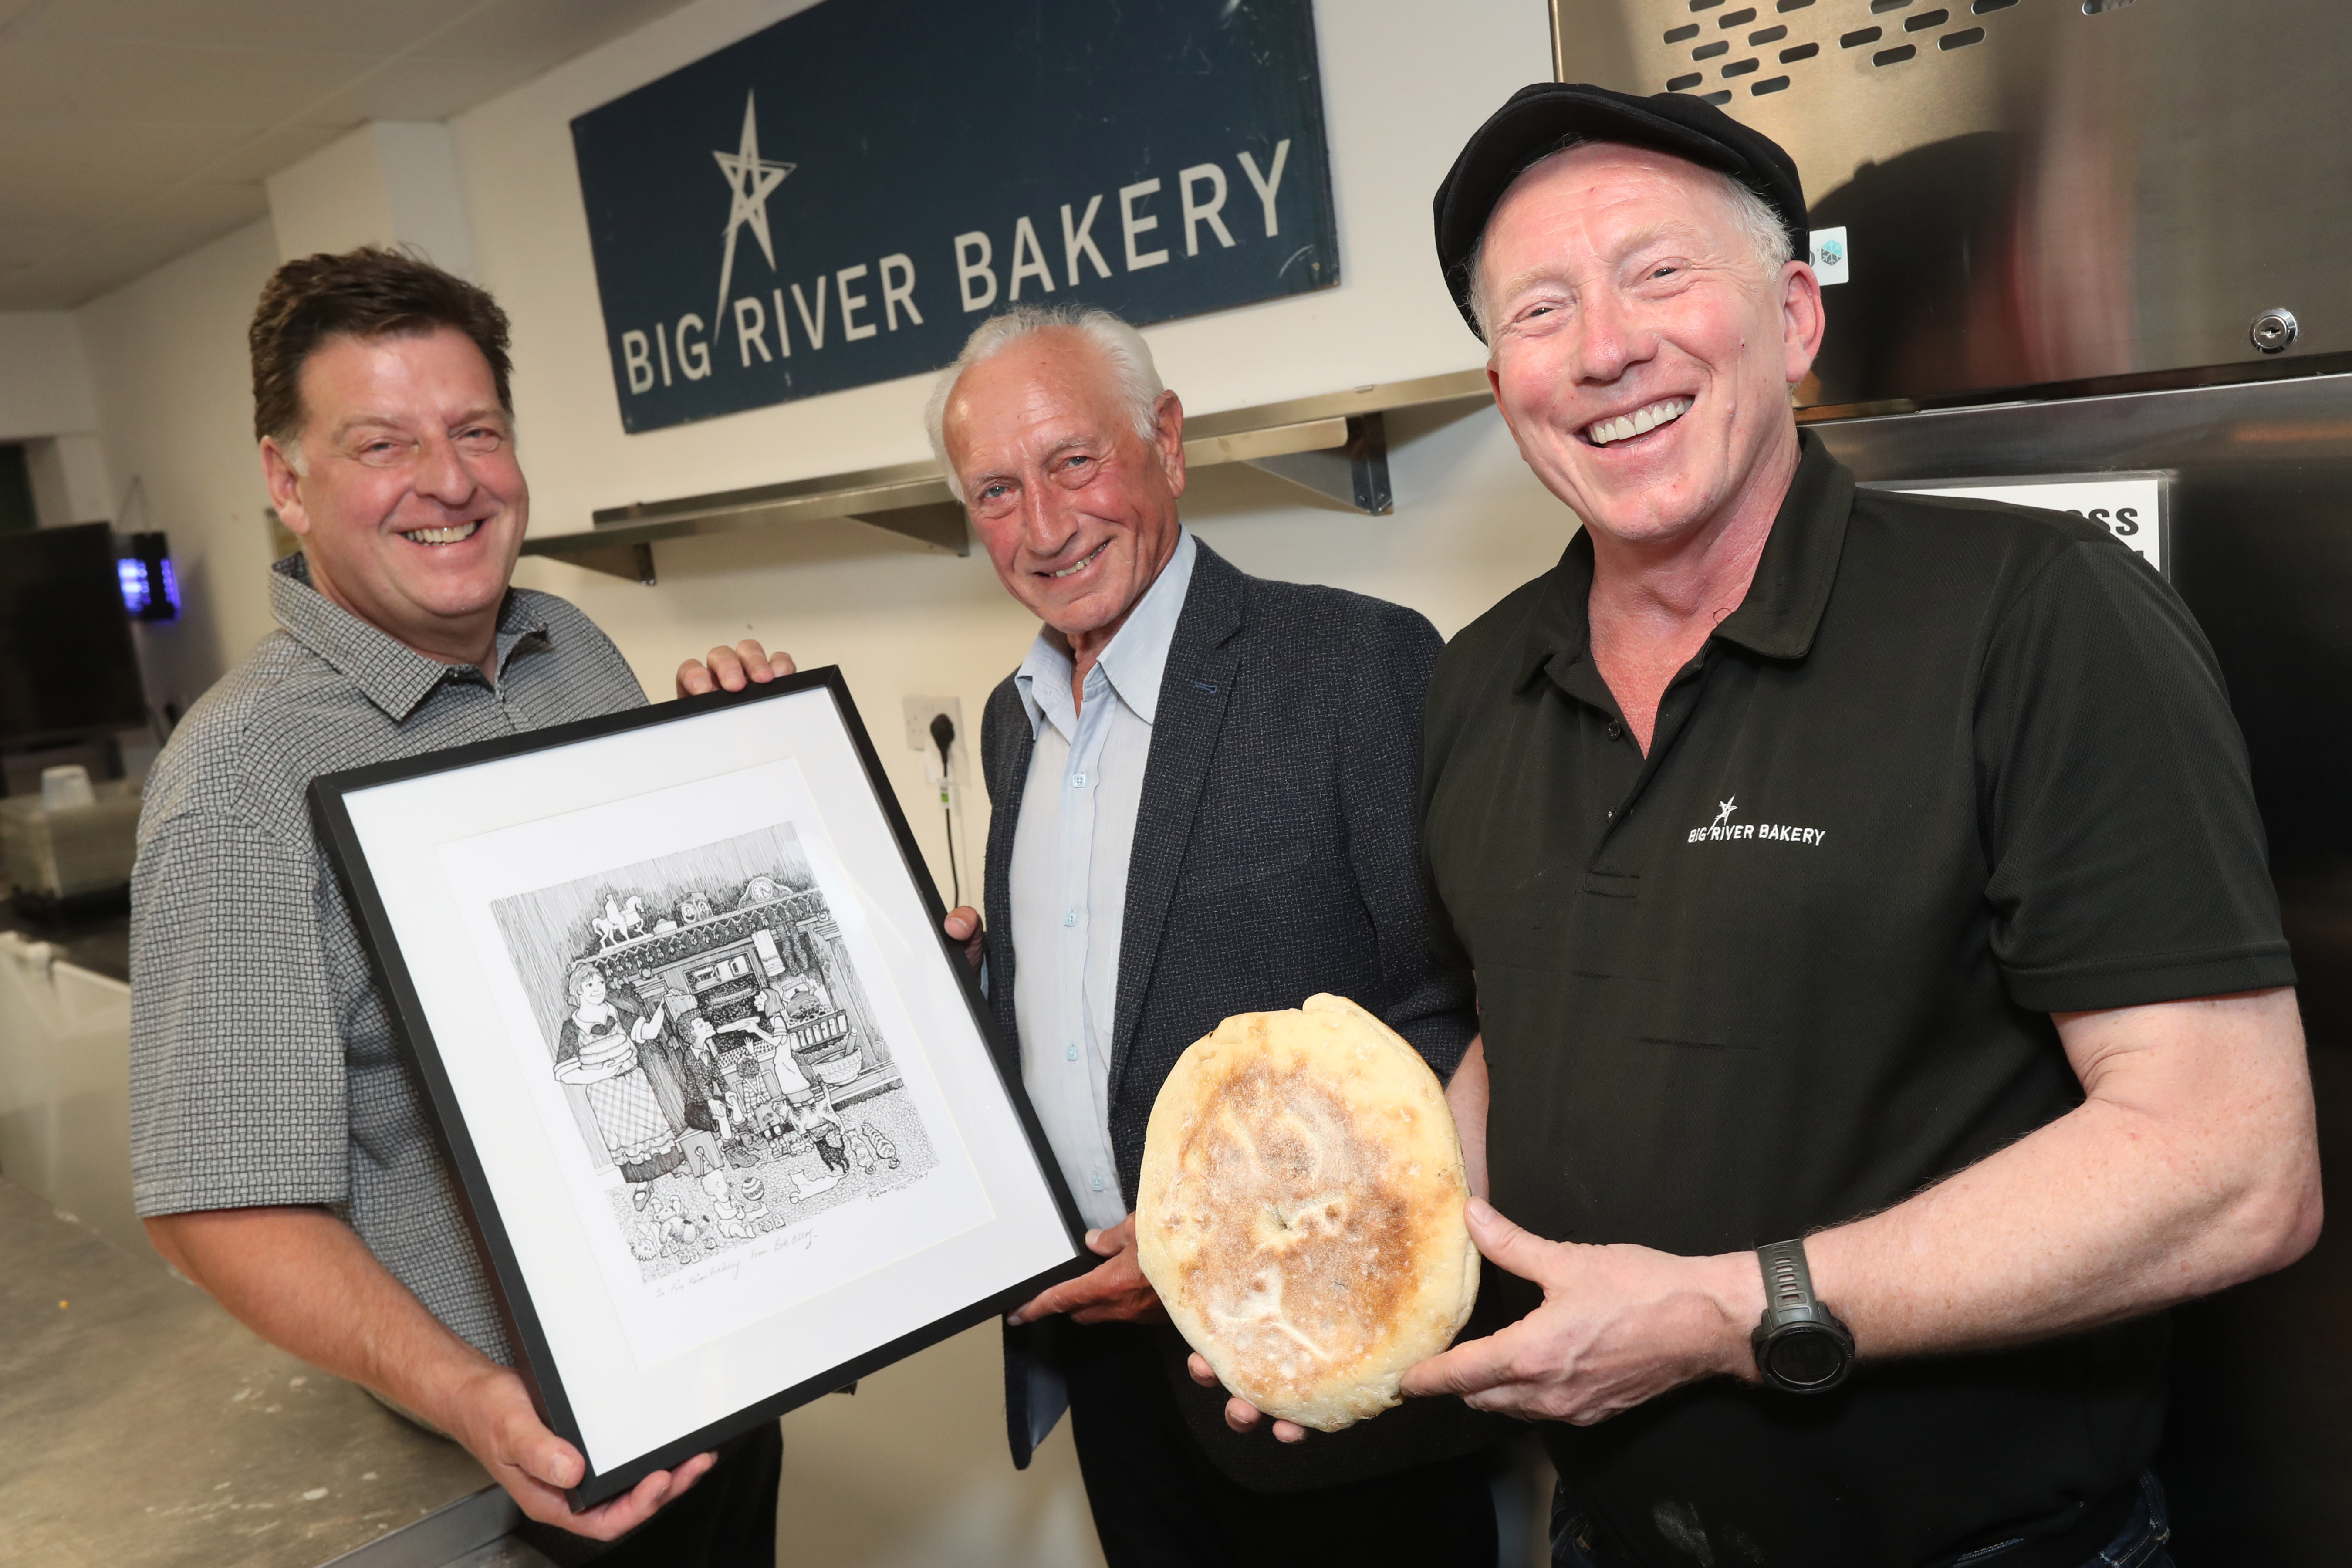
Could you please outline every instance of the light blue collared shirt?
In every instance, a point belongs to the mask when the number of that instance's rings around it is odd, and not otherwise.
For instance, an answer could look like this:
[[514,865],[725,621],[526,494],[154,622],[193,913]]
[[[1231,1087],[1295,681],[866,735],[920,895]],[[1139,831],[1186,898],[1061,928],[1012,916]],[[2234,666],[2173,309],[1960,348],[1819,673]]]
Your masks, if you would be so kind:
[[1082,707],[1072,700],[1072,658],[1042,629],[1015,676],[1016,686],[1033,727],[1034,745],[1013,839],[1009,889],[1015,963],[1014,1001],[1025,1087],[1082,1215],[1091,1227],[1114,1226],[1129,1213],[1108,1131],[1108,1093],[1128,869],[1162,676],[1192,572],[1197,549],[1190,531],[1181,531],[1173,555],[1086,677]]

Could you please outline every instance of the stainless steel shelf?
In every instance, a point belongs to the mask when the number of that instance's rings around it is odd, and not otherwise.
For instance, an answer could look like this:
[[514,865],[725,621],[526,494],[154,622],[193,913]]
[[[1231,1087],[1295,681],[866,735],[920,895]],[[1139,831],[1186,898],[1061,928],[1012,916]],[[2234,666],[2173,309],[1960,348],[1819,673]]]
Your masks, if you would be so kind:
[[[971,548],[964,513],[934,463],[920,462],[597,510],[591,530],[530,538],[522,553],[546,556],[650,585],[656,582],[652,545],[667,540],[847,518],[914,539],[940,551],[963,554]],[[1383,415],[1393,409],[1484,400],[1490,395],[1483,368],[1188,417],[1185,458],[1194,468],[1239,462],[1368,515],[1383,515],[1392,510]]]

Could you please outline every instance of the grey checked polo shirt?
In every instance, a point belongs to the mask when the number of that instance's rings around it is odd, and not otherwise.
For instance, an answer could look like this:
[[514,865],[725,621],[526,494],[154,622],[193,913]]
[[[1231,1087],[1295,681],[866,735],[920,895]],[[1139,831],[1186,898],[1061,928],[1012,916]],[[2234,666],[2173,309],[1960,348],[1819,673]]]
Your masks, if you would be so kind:
[[256,1205],[329,1205],[345,1216],[375,1256],[446,1325],[497,1361],[513,1354],[415,1073],[404,1057],[350,912],[314,832],[305,793],[313,776],[640,706],[645,693],[611,641],[573,605],[548,595],[513,589],[499,614],[495,688],[472,666],[446,666],[423,657],[319,595],[299,553],[277,563],[270,587],[278,629],[193,707],[155,763],[146,789],[132,893],[131,1156],[136,1205],[142,1216]]

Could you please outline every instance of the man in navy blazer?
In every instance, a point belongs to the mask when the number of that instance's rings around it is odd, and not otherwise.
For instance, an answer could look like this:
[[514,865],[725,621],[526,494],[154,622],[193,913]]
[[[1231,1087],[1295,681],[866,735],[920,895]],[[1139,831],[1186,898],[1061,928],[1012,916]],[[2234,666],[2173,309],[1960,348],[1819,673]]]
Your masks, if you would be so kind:
[[950,932],[982,950],[1000,1042],[1026,1086],[1104,1264],[1021,1308],[1007,1326],[1007,1415],[1015,1462],[1024,1466],[1066,1403],[1099,1536],[1110,1564],[1324,1561],[1491,1564],[1496,1552],[1491,1498],[1477,1451],[1496,1431],[1452,1400],[1414,1405],[1318,1444],[1286,1449],[1227,1429],[1220,1398],[1185,1375],[1185,1349],[1137,1266],[1132,1213],[1148,1118],[1160,1085],[1182,1051],[1232,1013],[1293,1007],[1318,990],[1347,994],[1380,1015],[1448,1078],[1477,1031],[1471,975],[1431,957],[1413,819],[1420,704],[1442,640],[1420,614],[1360,595],[1248,577],[1188,534],[1177,516],[1185,480],[1181,409],[1133,328],[1101,310],[1027,309],[984,322],[940,380],[929,413],[934,446],[1006,588],[1045,624],[1019,670],[994,689],[984,712],[981,752],[991,805],[984,939],[970,909],[950,916]]
[[[1018,308],[982,324],[939,381],[927,415],[934,449],[1008,591],[1045,624],[1020,668],[991,694],[981,750],[992,810],[986,860],[987,920],[959,907],[946,925],[982,971],[1008,1073],[1019,1073],[1103,1264],[1013,1313],[1004,1334],[1008,1430],[1022,1468],[1067,1408],[1099,1540],[1111,1568],[1337,1562],[1492,1568],[1498,1546],[1484,1449],[1507,1428],[1451,1399],[1419,1401],[1316,1443],[1286,1447],[1226,1426],[1223,1396],[1188,1376],[1185,1348],[1137,1265],[1132,1210],[1149,1116],[1160,1085],[1182,1051],[1231,1014],[1292,1007],[1319,990],[1347,995],[1381,1016],[1449,1079],[1477,1033],[1471,973],[1432,957],[1414,829],[1422,697],[1442,640],[1418,613],[1358,594],[1248,577],[1190,535],[1177,515],[1186,479],[1180,399],[1163,388],[1140,334],[1107,311]],[[681,689],[736,689],[768,673],[751,644],[680,672]],[[1482,1105],[1458,1107],[1466,1133],[1485,1126]],[[1483,1184],[1482,1151],[1465,1145],[1475,1185]]]

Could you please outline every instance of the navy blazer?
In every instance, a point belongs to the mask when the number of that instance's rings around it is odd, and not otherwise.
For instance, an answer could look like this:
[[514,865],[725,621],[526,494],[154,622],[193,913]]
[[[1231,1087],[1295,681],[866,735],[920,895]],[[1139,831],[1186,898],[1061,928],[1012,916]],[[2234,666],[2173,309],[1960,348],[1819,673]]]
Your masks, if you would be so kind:
[[[1448,1079],[1477,1031],[1473,976],[1433,954],[1418,854],[1415,808],[1421,702],[1443,641],[1423,616],[1393,604],[1337,589],[1251,578],[1198,542],[1196,562],[1163,675],[1129,861],[1110,1061],[1108,1131],[1129,1202],[1138,1189],[1147,1121],[1160,1086],[1181,1053],[1231,1014],[1295,1007],[1317,991],[1346,995],[1380,1016]],[[1223,1395],[1190,1382],[1181,1337],[1164,1328],[1165,1360],[1190,1426],[1218,1468],[1241,1483],[1268,1492],[1334,1485],[1466,1452],[1493,1440],[1499,1428],[1453,1400],[1418,1401],[1347,1431],[1291,1447],[1232,1433],[1222,1422]],[[1012,850],[1034,742],[1013,678],[992,691],[983,717],[981,754],[992,812],[986,855],[986,938],[991,1000],[1007,1074],[1021,1076],[1010,902]],[[1051,1359],[1060,1319],[1007,1331],[1007,1422],[1017,1466],[1029,1460],[1028,1362]]]

